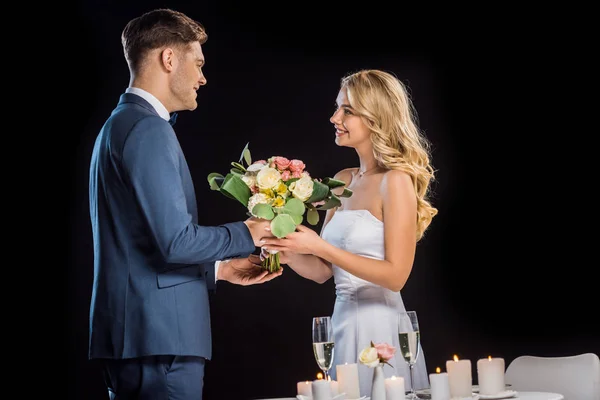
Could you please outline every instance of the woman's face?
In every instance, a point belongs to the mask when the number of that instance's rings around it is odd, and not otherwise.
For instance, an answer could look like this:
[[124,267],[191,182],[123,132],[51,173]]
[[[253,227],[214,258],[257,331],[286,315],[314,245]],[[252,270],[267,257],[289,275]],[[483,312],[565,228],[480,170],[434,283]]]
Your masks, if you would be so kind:
[[370,143],[370,130],[361,117],[356,112],[349,103],[347,95],[347,90],[344,86],[339,92],[336,101],[336,110],[329,120],[336,127],[335,140],[337,145],[355,148],[364,143]]

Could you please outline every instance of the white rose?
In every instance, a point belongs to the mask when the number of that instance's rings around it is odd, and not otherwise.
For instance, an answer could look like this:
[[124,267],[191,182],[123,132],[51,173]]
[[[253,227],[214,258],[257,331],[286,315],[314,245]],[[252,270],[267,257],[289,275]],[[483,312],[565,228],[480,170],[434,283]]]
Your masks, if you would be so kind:
[[253,208],[258,204],[268,204],[270,199],[269,198],[269,197],[262,193],[257,193],[250,197],[250,198],[248,202],[248,209],[253,216],[257,216],[252,213]]
[[250,175],[243,175],[241,178],[246,184],[249,188],[251,188],[256,185],[256,176]]
[[249,172],[253,172],[252,173],[260,171],[262,168],[266,167],[267,164],[257,163],[259,162],[252,164],[247,168],[248,173]]
[[273,189],[278,186],[281,180],[281,175],[279,171],[273,168],[268,167],[264,167],[258,172],[257,177],[257,184],[261,190]]
[[309,199],[313,192],[314,182],[309,176],[304,176],[299,179],[291,184],[289,188],[293,196],[304,202]]
[[367,365],[369,367],[374,367],[378,365],[380,361],[379,360],[377,349],[374,347],[366,347],[359,355],[359,361],[363,364]]

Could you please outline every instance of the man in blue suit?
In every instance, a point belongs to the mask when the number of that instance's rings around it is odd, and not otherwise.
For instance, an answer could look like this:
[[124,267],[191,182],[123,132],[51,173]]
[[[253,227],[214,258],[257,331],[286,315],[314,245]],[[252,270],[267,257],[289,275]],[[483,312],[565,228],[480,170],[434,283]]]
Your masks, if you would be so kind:
[[198,400],[202,398],[205,360],[211,358],[211,335],[208,291],[219,279],[242,285],[261,284],[277,277],[280,273],[269,274],[260,267],[260,258],[252,254],[264,236],[271,236],[267,229],[269,221],[254,218],[218,226],[199,226],[194,187],[187,164],[172,126],[174,112],[197,109],[196,91],[207,82],[202,70],[204,59],[201,46],[208,39],[203,26],[182,13],[167,9],[159,9],[144,14],[130,21],[122,32],[122,44],[131,75],[129,86],[99,133],[92,154],[90,170],[90,209],[94,246],[94,277],[90,313],[89,358],[101,362],[110,399],[123,400],[167,399]]

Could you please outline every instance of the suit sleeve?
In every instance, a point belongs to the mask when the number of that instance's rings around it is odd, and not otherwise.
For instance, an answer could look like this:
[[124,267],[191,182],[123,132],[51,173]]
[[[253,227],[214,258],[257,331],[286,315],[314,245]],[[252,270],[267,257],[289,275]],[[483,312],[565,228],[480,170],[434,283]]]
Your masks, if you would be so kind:
[[251,254],[256,249],[247,226],[242,221],[216,226],[201,226],[192,222],[192,216],[188,209],[180,171],[182,167],[181,149],[173,130],[167,122],[158,118],[150,117],[141,120],[134,126],[125,143],[122,152],[122,161],[124,169],[130,180],[136,199],[157,247],[167,263],[208,263],[227,258],[235,258]]

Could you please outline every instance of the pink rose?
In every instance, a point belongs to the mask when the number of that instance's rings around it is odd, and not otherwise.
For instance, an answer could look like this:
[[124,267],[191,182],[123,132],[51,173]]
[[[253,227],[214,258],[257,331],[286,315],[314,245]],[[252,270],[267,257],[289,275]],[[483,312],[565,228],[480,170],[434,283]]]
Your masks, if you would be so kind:
[[284,157],[279,156],[275,156],[272,161],[280,172],[286,169],[290,166],[290,160]]
[[377,350],[379,358],[383,360],[383,361],[387,361],[391,359],[394,355],[395,354],[396,348],[386,343],[379,343],[374,345],[374,346]]
[[292,177],[295,178],[301,178],[302,176],[302,172],[300,171],[296,171],[292,172]]
[[302,161],[297,159],[294,159],[290,161],[289,168],[292,172],[303,172],[305,167],[305,165]]
[[281,173],[281,177],[283,181],[286,181],[290,179],[291,178],[291,174],[289,170],[285,170]]

